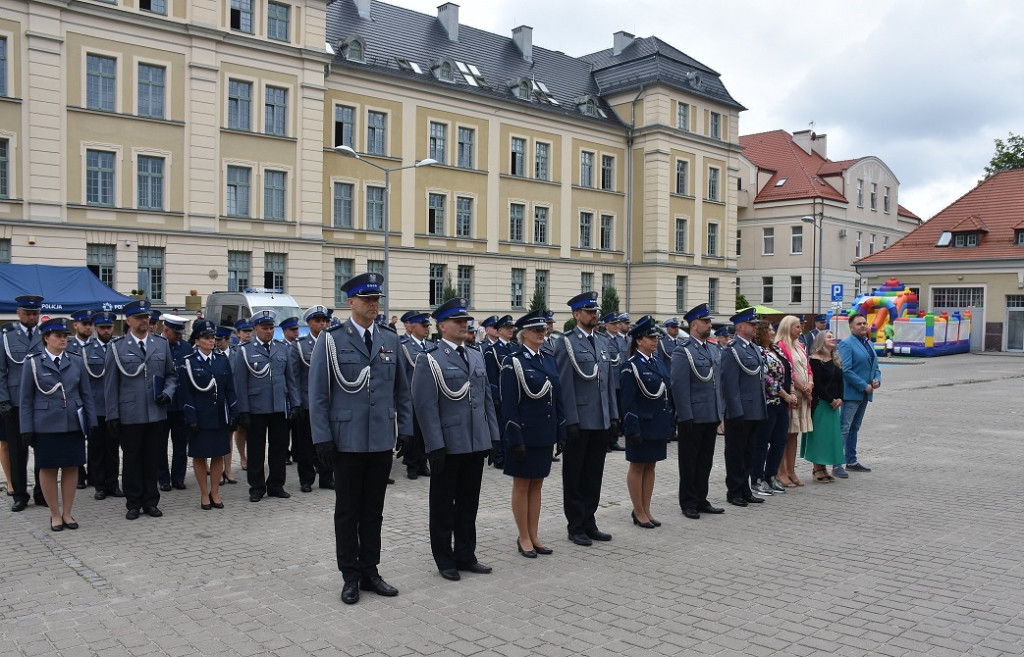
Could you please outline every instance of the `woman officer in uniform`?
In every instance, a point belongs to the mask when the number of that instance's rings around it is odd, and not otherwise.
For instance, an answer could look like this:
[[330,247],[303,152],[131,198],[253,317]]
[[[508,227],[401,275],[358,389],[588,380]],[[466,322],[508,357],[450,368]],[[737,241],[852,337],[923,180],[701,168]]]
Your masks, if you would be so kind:
[[216,325],[212,320],[201,319],[195,322],[189,341],[195,346],[195,351],[187,356],[179,368],[179,391],[182,396],[185,418],[188,428],[188,456],[192,458],[194,471],[201,493],[201,509],[224,508],[219,492],[225,457],[230,454],[230,436],[236,420],[236,399],[231,368],[228,357],[214,352]]
[[499,380],[502,415],[505,420],[504,437],[507,444],[503,473],[513,477],[512,509],[518,531],[517,549],[524,557],[535,558],[539,554],[551,554],[552,550],[542,544],[538,537],[538,527],[541,504],[541,491],[544,480],[551,472],[551,446],[564,441],[565,429],[559,386],[557,365],[553,357],[543,355],[540,350],[547,333],[545,311],[540,310],[527,313],[515,323],[522,345],[522,350],[506,357],[502,365]]
[[619,379],[621,394],[620,414],[623,418],[624,433],[626,437],[626,459],[629,463],[627,486],[634,509],[631,515],[635,525],[650,529],[661,525],[651,514],[650,506],[654,487],[656,462],[666,458],[667,442],[674,430],[674,406],[670,390],[670,372],[655,354],[659,342],[660,330],[650,315],[639,320],[629,332],[631,338],[630,357],[623,367]]
[[[20,424],[23,440],[34,447],[35,462],[40,474],[40,485],[51,514],[51,531],[77,530],[79,526],[71,514],[77,486],[78,468],[86,462],[85,435],[96,420],[92,401],[91,386],[81,360],[65,352],[69,329],[64,319],[55,318],[44,322],[40,328],[44,348],[42,352],[31,356],[22,368],[20,410]],[[58,494],[58,471],[60,471],[60,494]]]

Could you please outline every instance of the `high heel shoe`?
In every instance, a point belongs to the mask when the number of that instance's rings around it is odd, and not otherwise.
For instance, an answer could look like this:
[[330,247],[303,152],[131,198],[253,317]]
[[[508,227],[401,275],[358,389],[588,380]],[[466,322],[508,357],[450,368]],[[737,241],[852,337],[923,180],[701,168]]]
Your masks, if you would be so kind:
[[213,507],[212,503],[202,503],[202,500],[200,505],[202,510],[211,510]]
[[222,474],[220,485],[231,484],[238,484],[237,480],[232,479],[227,476],[226,474]]
[[520,542],[517,538],[516,544],[518,551],[521,555],[527,558],[537,558],[537,552],[532,549],[528,551],[524,550],[521,546]]
[[655,526],[653,527],[658,527],[663,526],[661,522],[656,520],[652,517],[649,517],[649,521]]
[[225,507],[224,506],[223,502],[213,500],[212,495],[211,497],[211,504],[213,508],[219,509],[223,509]]
[[548,555],[553,554],[553,549],[549,548],[545,546],[541,546],[534,544],[534,551],[539,555]]
[[649,521],[645,522],[641,522],[636,518],[635,512],[631,512],[632,522],[636,525],[641,527],[650,529],[656,527],[656,525]]

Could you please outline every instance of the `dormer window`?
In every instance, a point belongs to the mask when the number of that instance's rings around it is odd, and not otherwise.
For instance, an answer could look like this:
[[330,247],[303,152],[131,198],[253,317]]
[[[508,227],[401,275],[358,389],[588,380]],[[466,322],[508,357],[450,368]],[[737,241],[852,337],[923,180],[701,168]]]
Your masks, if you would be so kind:
[[1024,229],[1016,229],[1014,243],[1017,246],[1024,246]]
[[589,94],[576,99],[577,106],[580,112],[587,116],[606,118],[606,115],[599,105],[597,99],[593,96]]
[[529,81],[523,80],[518,84],[517,91],[517,98],[524,100],[530,100],[531,96],[530,87]]
[[365,44],[362,38],[358,37],[354,37],[340,42],[339,48],[346,60],[363,63],[365,59]]
[[977,247],[979,242],[979,232],[962,232],[953,235],[953,244],[954,248],[970,248]]
[[441,64],[438,70],[438,76],[440,80],[448,82],[453,82],[453,68],[450,62],[444,60]]

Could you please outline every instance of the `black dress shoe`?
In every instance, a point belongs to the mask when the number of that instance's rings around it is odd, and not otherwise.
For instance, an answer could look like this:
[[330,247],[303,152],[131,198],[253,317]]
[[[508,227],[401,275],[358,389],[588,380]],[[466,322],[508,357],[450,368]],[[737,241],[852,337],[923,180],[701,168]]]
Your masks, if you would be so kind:
[[202,510],[211,510],[213,507],[212,503],[202,503],[201,501],[201,505],[200,505]]
[[333,479],[325,481],[322,478],[319,484],[319,488],[324,489],[335,490],[335,483]]
[[115,491],[108,493],[114,497],[120,498],[124,498],[125,496],[123,490],[119,488],[115,488],[114,490]]
[[430,469],[428,465],[423,465],[418,468],[417,475],[425,477],[430,477],[431,473]]
[[381,596],[390,597],[398,596],[399,590],[389,584],[379,576],[365,578],[360,581],[359,588],[365,591],[372,591]]
[[461,576],[457,569],[452,568],[450,569],[442,569],[439,571],[442,577],[447,580],[454,581],[459,581],[461,578]]
[[492,571],[492,567],[483,564],[479,562],[477,562],[464,566],[458,567],[458,570],[479,574],[490,574]]
[[173,482],[172,485],[173,489],[178,490],[186,490],[187,488],[184,482]]
[[63,522],[62,524],[63,528],[70,530],[76,530],[80,527],[78,523],[72,519],[72,522]]
[[749,496],[744,496],[744,500],[748,503],[764,503],[764,500],[765,499],[751,495]]
[[584,533],[579,533],[577,534],[569,534],[568,537],[569,540],[574,543],[581,546],[592,546],[592,540]]
[[135,508],[131,508],[133,509],[128,509],[125,516],[127,520],[134,520],[140,518],[140,510]]
[[343,587],[340,598],[342,602],[349,605],[357,603],[359,600],[359,588],[358,581],[353,581],[349,582],[346,582]]
[[[586,534],[590,539],[598,541],[612,541],[612,535],[602,532],[595,528],[586,532]],[[655,526],[652,523],[651,527]]]
[[144,508],[144,512],[149,516],[155,518],[162,517],[163,513],[158,507],[154,506]]
[[304,493],[308,493],[312,492],[312,486],[310,485],[301,485],[300,487],[300,491]]
[[611,445],[610,447],[610,451],[625,451],[625,448],[616,441],[616,442]]
[[64,529],[64,525],[63,524],[55,526],[51,524],[51,530],[54,532],[59,532],[63,530]]
[[268,490],[267,495],[271,497],[286,499],[291,497],[290,493],[289,493],[283,489],[277,489],[275,490]]
[[94,499],[97,500],[105,500],[108,495],[108,493],[104,490],[97,490],[94,495]]
[[86,488],[87,484],[83,481],[81,481],[77,483],[76,487],[78,490],[82,490]]
[[160,484],[159,486],[160,490],[164,492],[168,492],[172,490],[172,487],[170,483],[165,483],[167,484]]
[[407,471],[407,478],[411,480],[417,480],[419,475],[417,471],[413,469],[411,469]]
[[721,514],[725,511],[723,508],[715,507],[709,504],[706,504],[700,507],[699,507],[698,511],[702,513],[713,514]]
[[545,546],[540,546],[534,545],[534,551],[539,555],[548,555],[553,554],[553,549],[549,548]]
[[[643,528],[652,529],[656,527],[654,523],[649,520],[644,522],[639,521],[635,514],[635,512],[631,512],[631,517],[634,525],[639,526]],[[595,539],[598,540],[604,540],[602,539]],[[610,541],[610,535],[609,538]]]
[[251,492],[249,496],[250,502],[259,502],[263,496],[263,492]]
[[33,503],[37,506],[48,508],[48,505],[45,499],[40,498],[36,498]]
[[748,506],[747,501],[741,497],[731,497],[733,498],[728,498],[727,502],[736,506],[744,507]]
[[395,484],[395,480],[393,478],[389,477],[388,476],[387,483],[389,485],[391,485]]
[[537,553],[534,549],[528,550],[524,550],[521,546],[520,542],[517,538],[516,542],[516,546],[519,553],[523,556],[527,558],[537,558]]
[[11,508],[12,512],[20,512],[27,508],[27,501],[19,499],[14,502]]
[[683,509],[683,515],[690,519],[700,519],[700,512],[696,509],[691,508]]

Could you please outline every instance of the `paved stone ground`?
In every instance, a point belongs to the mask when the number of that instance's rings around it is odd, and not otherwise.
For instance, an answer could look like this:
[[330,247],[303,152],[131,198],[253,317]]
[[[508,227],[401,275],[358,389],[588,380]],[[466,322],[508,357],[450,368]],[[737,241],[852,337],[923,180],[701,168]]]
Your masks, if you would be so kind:
[[[333,561],[332,492],[299,493],[290,468],[292,499],[248,503],[244,484],[224,487],[225,510],[200,511],[197,486],[164,494],[162,519],[123,520],[123,501],[82,496],[74,511],[83,528],[55,534],[47,530],[48,512],[35,506],[18,515],[0,509],[0,655],[282,655],[643,655],[976,655],[1024,655],[1024,534],[1019,465],[1024,453],[1024,358],[964,355],[883,367],[883,387],[866,417],[860,457],[876,469],[830,485],[814,484],[807,463],[798,466],[807,486],[770,498],[765,504],[695,521],[683,519],[675,503],[675,444],[658,471],[654,509],[664,527],[651,531],[631,526],[622,453],[609,455],[599,521],[616,539],[590,548],[573,547],[565,538],[558,464],[547,482],[541,529],[555,555],[526,561],[515,552],[507,476],[486,471],[479,520],[479,559],[494,566],[494,573],[447,583],[434,570],[426,535],[427,481],[399,478],[386,499],[383,575],[402,592],[392,600],[365,593],[359,605],[348,607],[338,601],[341,581]],[[720,442],[712,479],[713,500],[725,502]]]

